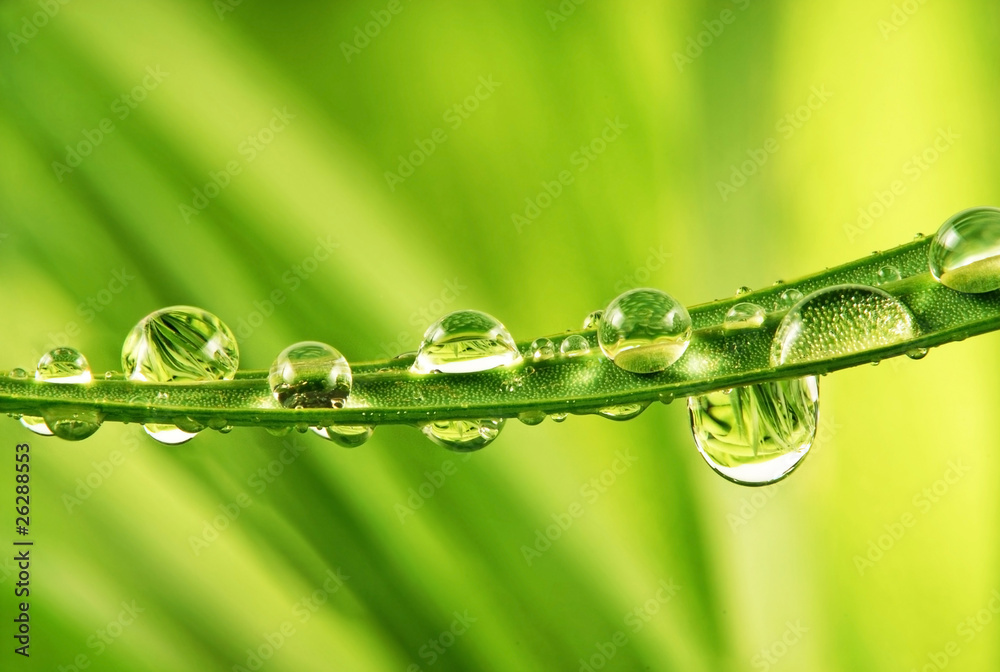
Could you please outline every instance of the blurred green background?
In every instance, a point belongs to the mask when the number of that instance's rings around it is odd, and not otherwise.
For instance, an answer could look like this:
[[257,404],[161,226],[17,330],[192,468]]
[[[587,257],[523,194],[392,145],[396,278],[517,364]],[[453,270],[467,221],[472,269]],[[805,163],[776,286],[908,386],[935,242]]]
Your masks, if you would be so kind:
[[[932,231],[955,210],[1000,202],[996,159],[1000,7],[994,2],[870,2],[504,3],[180,1],[10,0],[0,10],[0,254],[1,368],[29,367],[53,344],[81,347],[97,372],[117,368],[124,334],[147,312],[177,302],[204,306],[239,333],[243,368],[266,368],[280,349],[297,339],[327,340],[356,362],[414,349],[425,326],[443,312],[472,306],[500,317],[520,341],[571,327],[629,286],[656,285],[690,305],[823,269]],[[31,660],[12,655],[13,546],[0,562],[4,670],[581,670],[983,670],[998,666],[997,477],[997,335],[937,349],[926,359],[849,370],[822,379],[821,435],[811,457],[786,483],[746,490],[714,476],[693,448],[683,403],[655,406],[628,424],[585,416],[529,428],[513,421],[491,447],[467,459],[441,450],[407,427],[384,427],[362,448],[348,452],[309,434],[277,438],[259,431],[207,432],[182,447],[159,446],[134,426],[108,426],[79,445],[36,437],[12,421],[1,424],[4,538],[13,537],[13,445],[29,439],[33,450]],[[576,501],[586,510],[537,557],[524,554]],[[632,466],[607,479],[619,451],[628,452]]]

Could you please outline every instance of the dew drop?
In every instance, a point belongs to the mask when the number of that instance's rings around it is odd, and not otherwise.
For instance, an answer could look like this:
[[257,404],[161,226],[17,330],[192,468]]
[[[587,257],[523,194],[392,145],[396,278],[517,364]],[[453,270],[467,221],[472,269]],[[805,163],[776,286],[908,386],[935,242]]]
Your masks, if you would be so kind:
[[20,419],[21,424],[26,428],[35,433],[42,436],[52,436],[53,432],[48,428],[43,417],[37,416],[33,416],[23,415]]
[[65,440],[74,441],[83,440],[94,434],[101,426],[104,416],[96,410],[79,407],[67,406],[60,406],[54,408],[43,410],[44,423],[54,435]]
[[736,295],[741,295],[748,294],[752,292],[751,288],[746,286],[740,286],[736,291]]
[[282,351],[271,366],[268,381],[273,397],[286,408],[337,408],[342,407],[351,390],[353,378],[350,366],[344,356],[334,347],[321,342],[307,341],[293,344]]
[[316,434],[341,446],[348,448],[358,447],[368,441],[373,434],[374,427],[365,425],[334,425],[325,427],[311,427],[312,431]]
[[10,371],[9,376],[14,379],[23,379],[27,378],[27,372],[22,368],[16,368]]
[[772,343],[770,359],[773,366],[822,360],[900,343],[915,337],[917,330],[913,315],[907,307],[887,293],[877,288],[860,285],[839,285],[819,290],[809,295],[786,314],[778,328]]
[[67,347],[53,349],[41,357],[37,366],[35,376],[35,381],[65,384],[83,384],[90,383],[93,379],[89,364],[85,357],[76,349]]
[[663,392],[658,395],[658,399],[662,404],[667,405],[671,404],[674,400],[674,394],[670,392]]
[[877,285],[882,285],[897,281],[901,279],[901,273],[896,267],[889,265],[880,268],[877,272]]
[[924,358],[929,352],[928,348],[921,347],[912,349],[906,352],[906,356],[913,360],[919,360]]
[[529,426],[535,426],[542,423],[546,417],[545,413],[541,411],[526,411],[521,413],[517,417],[522,423]]
[[562,356],[569,358],[586,355],[590,352],[590,347],[586,338],[579,334],[572,334],[564,339],[560,345],[559,351]]
[[586,316],[583,322],[582,327],[583,330],[587,330],[596,329],[603,314],[603,310],[594,310]]
[[446,315],[430,326],[425,333],[410,371],[420,374],[439,372],[448,373],[463,373],[484,371],[515,364],[522,359],[511,335],[504,325],[487,313],[473,310],[461,310]]
[[803,298],[803,293],[797,289],[791,288],[782,292],[779,297],[779,303],[781,307],[786,309],[790,308]]
[[742,387],[689,398],[688,403],[692,431],[698,450],[712,469],[725,478],[739,484],[756,486],[773,483],[785,477],[803,461],[815,438],[818,418],[818,383],[814,376]]
[[551,413],[550,416],[553,421],[557,423],[561,423],[561,422],[565,421],[568,416],[568,414],[564,412],[559,412],[557,413]]
[[433,441],[450,450],[457,452],[472,452],[483,448],[493,441],[499,434],[505,423],[505,419],[486,419],[470,420],[435,421],[425,424],[421,427],[422,432]]
[[638,416],[648,407],[648,402],[633,403],[611,406],[603,408],[596,412],[599,416],[613,420],[622,421],[629,420]]
[[555,347],[552,341],[547,338],[538,338],[533,341],[530,346],[531,355],[534,362],[538,362],[547,360],[553,358],[555,354]]
[[737,330],[757,328],[763,325],[766,318],[766,311],[761,306],[751,303],[745,302],[734,305],[726,314],[724,318],[723,325],[726,330]]
[[652,373],[665,370],[682,356],[691,341],[692,321],[685,307],[664,292],[654,289],[635,289],[626,292],[614,299],[605,310],[598,329],[598,337],[601,348],[605,355],[621,368],[632,373]]
[[175,425],[167,424],[146,423],[143,427],[148,436],[163,444],[170,445],[180,445],[190,440],[196,436],[198,432],[188,432]]
[[929,265],[932,275],[942,284],[954,290],[966,293],[982,293],[1000,288],[1000,209],[989,207],[978,207],[959,212],[944,222],[933,239],[929,251]]

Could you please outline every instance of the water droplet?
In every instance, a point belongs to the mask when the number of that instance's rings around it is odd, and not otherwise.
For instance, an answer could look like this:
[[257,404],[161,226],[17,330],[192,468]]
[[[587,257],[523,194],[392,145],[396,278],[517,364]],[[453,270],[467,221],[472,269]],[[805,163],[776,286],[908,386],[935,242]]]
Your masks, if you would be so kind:
[[917,330],[913,316],[907,307],[892,296],[877,288],[860,285],[839,285],[820,290],[809,295],[786,314],[778,328],[772,343],[770,359],[773,366],[822,360],[900,343],[914,337]]
[[45,424],[54,435],[65,440],[76,441],[85,439],[94,434],[100,427],[104,417],[97,410],[70,406],[60,406],[44,410],[43,415]]
[[318,435],[337,444],[347,448],[351,448],[359,446],[367,442],[373,434],[374,429],[372,426],[360,425],[335,425],[324,427],[311,427],[312,431]]
[[658,399],[662,404],[667,405],[671,404],[674,399],[674,394],[670,392],[663,392],[658,395]]
[[931,243],[929,253],[929,265],[932,275],[945,286],[964,293],[982,293],[1000,288],[1000,209],[988,207],[978,207],[959,212],[944,222]]
[[114,376],[114,372],[109,370],[105,372],[104,376],[105,380],[111,380]]
[[612,301],[605,310],[598,331],[600,346],[605,355],[621,368],[632,373],[651,373],[665,370],[682,356],[691,341],[692,321],[685,307],[664,292],[654,289],[634,289],[624,293]]
[[586,316],[583,322],[582,329],[585,330],[596,329],[603,314],[603,310],[594,310]]
[[270,434],[277,437],[281,437],[285,436],[290,433],[293,429],[289,426],[284,427],[265,427],[266,431]]
[[9,376],[14,379],[24,379],[27,377],[27,373],[25,369],[21,368],[16,368],[11,370]]
[[451,373],[463,373],[484,371],[515,364],[522,359],[511,335],[503,324],[487,313],[473,310],[462,310],[448,314],[430,326],[425,333],[416,358],[411,368],[414,373],[425,374],[436,372]]
[[745,485],[767,485],[787,476],[805,457],[816,435],[818,412],[818,385],[815,376],[735,388],[728,392],[717,392],[689,398],[688,404],[692,431],[698,450],[713,470],[731,481]]
[[561,423],[561,422],[565,421],[568,416],[568,414],[564,412],[559,412],[557,413],[551,413],[550,416],[553,421],[557,423]]
[[228,426],[228,422],[225,418],[217,417],[211,417],[208,422],[208,427],[219,432],[227,426]]
[[505,419],[490,419],[470,420],[465,419],[448,421],[436,421],[425,424],[421,427],[422,432],[436,443],[450,450],[458,452],[472,452],[483,448],[494,440],[499,434],[505,423]]
[[560,354],[565,357],[569,358],[586,355],[590,352],[590,347],[586,338],[579,334],[572,334],[564,339],[560,345]]
[[790,308],[803,298],[803,293],[797,289],[791,288],[782,292],[779,297],[779,305],[783,308],[787,309]]
[[544,361],[552,358],[555,354],[555,347],[552,341],[547,338],[538,338],[531,343],[530,348],[532,358],[534,362]]
[[342,407],[351,390],[353,378],[350,366],[344,356],[336,349],[324,343],[312,341],[295,343],[284,349],[278,356],[270,368],[268,382],[274,398],[286,408],[319,408]]
[[924,358],[929,352],[928,348],[919,347],[921,348],[915,348],[906,352],[906,356],[913,360],[919,360]]
[[518,419],[524,424],[530,426],[534,426],[543,422],[546,417],[545,413],[541,411],[526,411],[518,414]]
[[[173,306],[150,313],[133,328],[126,339],[122,351],[122,366],[125,377],[130,380],[161,383],[196,381],[233,380],[238,367],[239,355],[237,342],[231,330],[216,316],[202,309],[188,306]],[[194,434],[165,423],[151,423],[146,429],[148,434],[156,440],[174,445],[190,438]]]
[[43,417],[37,416],[31,416],[25,415],[20,418],[21,424],[26,428],[35,433],[42,436],[52,436],[53,432],[48,428]]
[[736,295],[741,295],[748,294],[752,292],[751,288],[746,286],[740,286],[736,291]]
[[53,349],[41,357],[37,366],[35,376],[35,381],[65,384],[84,384],[92,382],[92,375],[89,364],[84,356],[77,349],[66,347]]
[[880,268],[877,272],[877,278],[876,285],[882,285],[900,280],[902,276],[900,272],[896,267],[889,265]]
[[232,426],[227,424],[216,431],[218,431],[222,434],[226,434],[230,433],[233,429],[233,427]]
[[620,421],[628,420],[638,416],[648,407],[648,402],[640,402],[606,407],[598,410],[597,414],[605,418]]
[[751,303],[745,302],[734,305],[726,314],[724,318],[723,325],[726,330],[736,330],[752,328],[757,328],[763,325],[766,318],[766,311],[761,306]]

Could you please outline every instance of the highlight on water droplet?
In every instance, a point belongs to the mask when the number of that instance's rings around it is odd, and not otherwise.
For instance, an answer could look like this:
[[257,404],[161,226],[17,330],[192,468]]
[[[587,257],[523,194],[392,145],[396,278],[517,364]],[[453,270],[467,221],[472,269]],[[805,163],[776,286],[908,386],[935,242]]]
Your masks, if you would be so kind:
[[791,288],[782,292],[779,297],[779,305],[783,308],[787,309],[790,308],[803,298],[803,294],[799,289]]
[[815,438],[818,420],[818,382],[814,376],[741,387],[689,398],[688,403],[692,432],[699,452],[713,470],[725,478],[739,484],[755,486],[773,483],[785,477],[803,461]]
[[1000,288],[1000,209],[989,207],[976,207],[957,213],[943,223],[931,243],[929,251],[929,267],[934,278],[947,287],[965,293],[983,293]]
[[585,317],[581,328],[584,330],[596,329],[603,314],[603,310],[594,310]]
[[548,360],[555,356],[555,345],[550,339],[542,337],[534,340],[530,346],[531,356],[533,361],[538,362]]
[[269,370],[268,381],[273,396],[284,408],[341,408],[350,393],[353,382],[351,367],[344,356],[335,348],[325,343],[314,341],[304,341],[288,346],[277,357]]
[[895,266],[887,265],[878,269],[877,273],[876,284],[878,285],[882,285],[897,281],[901,279],[901,273]]
[[374,427],[366,425],[333,425],[324,427],[312,427],[311,430],[316,434],[343,447],[352,448],[362,445],[368,441],[373,434]]
[[586,338],[579,334],[573,334],[562,340],[559,350],[561,356],[569,358],[586,355],[590,352],[590,346]]
[[421,426],[421,431],[433,441],[450,450],[457,452],[472,452],[483,448],[493,441],[499,434],[505,423],[505,419],[464,419],[460,420],[432,421]]
[[763,307],[749,302],[743,302],[735,305],[727,311],[723,321],[723,325],[726,330],[737,330],[757,328],[763,325],[766,318],[766,312]]
[[516,364],[522,360],[513,338],[504,325],[491,315],[477,310],[460,310],[446,315],[430,326],[425,333],[411,370],[417,374],[479,372]]
[[621,368],[632,373],[652,373],[665,370],[681,357],[689,345],[692,332],[692,321],[686,308],[669,295],[656,289],[641,288],[625,292],[612,301],[605,310],[597,332],[600,346],[605,355]]
[[913,338],[918,334],[915,320],[910,310],[898,300],[883,290],[863,285],[838,285],[819,290],[809,295],[787,313],[778,328],[772,342],[770,358],[772,365],[794,364],[821,360],[897,344]]
[[649,402],[637,402],[635,403],[623,404],[601,408],[597,413],[600,416],[611,420],[622,421],[629,420],[638,416],[648,407]]
[[[125,340],[122,351],[122,370],[128,380],[161,383],[224,380],[233,380],[238,369],[239,355],[237,342],[231,330],[216,316],[202,309],[189,306],[173,306],[152,312],[137,323]],[[144,428],[151,437],[171,445],[176,445],[194,437],[194,432],[187,432],[173,425],[162,423],[151,423]]]

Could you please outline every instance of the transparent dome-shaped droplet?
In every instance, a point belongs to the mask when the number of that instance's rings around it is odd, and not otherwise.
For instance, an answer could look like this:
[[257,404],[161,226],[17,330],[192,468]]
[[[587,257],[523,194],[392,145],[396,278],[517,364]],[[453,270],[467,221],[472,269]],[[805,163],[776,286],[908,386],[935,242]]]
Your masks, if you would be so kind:
[[917,333],[914,317],[907,307],[891,295],[877,288],[860,285],[839,285],[819,290],[809,295],[786,314],[778,328],[772,343],[770,358],[772,365],[792,364],[822,360],[900,343],[915,337]]
[[483,448],[493,441],[499,434],[505,423],[505,419],[484,419],[470,420],[435,421],[425,424],[420,428],[424,434],[440,445],[456,452],[472,452]]
[[876,285],[882,285],[897,281],[901,279],[901,273],[896,267],[889,265],[878,268],[876,276]]
[[542,337],[534,340],[530,346],[531,356],[534,362],[544,361],[555,357],[555,345],[550,339]]
[[564,412],[559,412],[555,413],[551,413],[550,416],[553,421],[557,423],[560,423],[566,420],[568,416],[568,414]]
[[485,371],[518,363],[522,359],[513,338],[504,325],[487,313],[473,310],[462,310],[448,314],[430,326],[425,333],[417,355],[411,369],[414,373],[425,374],[436,372],[451,373],[463,373]]
[[978,207],[957,213],[944,222],[931,243],[929,253],[929,265],[932,275],[944,285],[957,291],[968,293],[982,293],[1000,288],[1000,209],[989,207]]
[[45,422],[44,418],[40,416],[35,416],[23,415],[20,419],[20,423],[26,428],[35,433],[42,436],[52,436],[53,432],[49,428]]
[[87,360],[77,349],[66,347],[53,349],[41,357],[37,366],[35,376],[35,381],[67,384],[83,384],[90,383],[93,379],[91,370]]
[[596,329],[603,314],[603,310],[594,310],[585,317],[581,328],[584,330]]
[[782,292],[779,297],[779,304],[782,308],[786,309],[790,308],[803,298],[803,293],[797,289],[791,288]]
[[763,325],[766,318],[766,312],[763,307],[752,303],[744,302],[735,305],[731,308],[727,312],[724,318],[723,325],[726,330],[736,330],[757,328]]
[[526,411],[518,414],[518,419],[524,424],[530,426],[534,426],[542,423],[546,417],[545,413],[541,411]]
[[791,472],[805,457],[815,438],[818,419],[818,386],[816,377],[808,377],[741,387],[689,398],[688,403],[692,431],[698,450],[713,470],[729,480],[745,485],[765,485],[779,480]]
[[266,431],[273,436],[280,437],[286,436],[288,434],[293,430],[289,425],[285,427],[265,427]]
[[9,376],[14,379],[23,379],[27,378],[27,372],[22,368],[16,368],[10,371]]
[[358,447],[368,441],[373,434],[374,427],[365,425],[334,425],[325,427],[311,427],[312,431],[316,434],[341,446],[348,448]]
[[740,286],[736,291],[736,295],[741,295],[748,294],[752,292],[751,288],[747,286]]
[[286,408],[321,408],[342,407],[351,390],[353,381],[351,369],[345,357],[336,349],[328,344],[312,341],[307,341],[294,344],[284,349],[278,356],[270,368],[268,382],[275,399]]
[[159,442],[168,445],[177,445],[182,444],[190,440],[196,436],[198,432],[188,432],[174,425],[148,423],[143,426],[144,430],[150,437]]
[[625,404],[606,407],[597,411],[597,414],[605,418],[620,421],[628,420],[638,416],[647,408],[649,402],[638,402],[636,403]]
[[[161,383],[176,382],[231,380],[235,377],[239,361],[238,345],[232,331],[216,316],[202,309],[188,306],[173,306],[156,311],[143,318],[131,331],[125,341],[122,351],[122,367],[125,377],[130,380]],[[164,443],[179,442],[183,434],[174,433],[175,426],[162,423],[151,423],[147,433]]]
[[104,416],[96,410],[86,408],[69,406],[60,406],[43,410],[43,415],[45,423],[53,435],[65,440],[76,441],[85,439],[94,434],[101,426]]
[[682,356],[690,342],[692,331],[692,321],[685,307],[664,292],[654,289],[635,289],[626,292],[614,299],[605,310],[598,329],[598,337],[601,349],[607,357],[624,370],[635,373],[651,373],[665,370]]
[[906,356],[913,360],[919,360],[924,358],[929,352],[928,348],[919,347],[921,348],[915,348],[907,351]]
[[590,347],[586,338],[579,334],[572,334],[564,339],[560,345],[559,351],[561,356],[569,358],[586,355],[590,352]]

